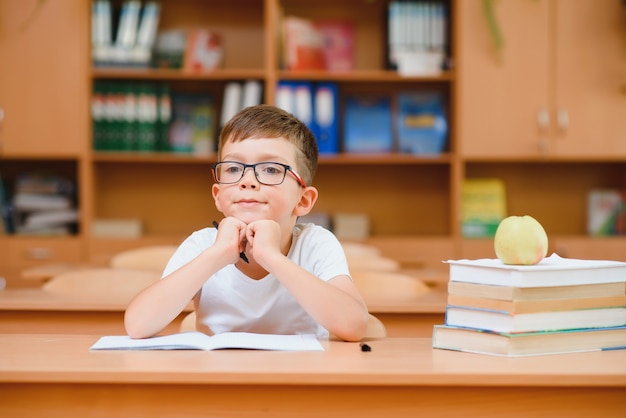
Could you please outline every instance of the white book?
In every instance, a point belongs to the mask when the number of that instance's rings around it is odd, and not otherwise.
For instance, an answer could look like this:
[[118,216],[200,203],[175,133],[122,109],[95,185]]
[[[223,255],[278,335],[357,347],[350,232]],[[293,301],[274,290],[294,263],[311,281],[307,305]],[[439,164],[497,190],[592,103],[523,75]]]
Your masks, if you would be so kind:
[[242,103],[243,87],[241,83],[232,81],[234,82],[228,82],[225,87],[221,112],[220,125],[222,127],[238,112],[242,109]]
[[78,222],[79,218],[79,214],[77,210],[73,209],[68,209],[64,210],[55,210],[35,212],[30,213],[26,218],[23,225],[26,228],[33,228],[47,226],[60,225],[70,223]]
[[200,350],[235,349],[274,350],[287,351],[324,351],[323,347],[314,334],[291,335],[264,334],[241,332],[229,332],[217,334],[212,336],[196,331],[197,332],[186,332],[142,339],[133,339],[128,336],[103,336],[89,348],[93,350]]
[[54,194],[24,193],[17,193],[13,199],[13,205],[16,209],[21,211],[42,210],[57,210],[70,209],[72,206],[72,202],[67,196]]
[[601,283],[615,283],[626,282],[626,262],[606,260],[590,260],[562,258],[555,253],[535,265],[506,265],[498,259],[454,260],[445,261],[450,265],[450,281],[504,286],[525,287],[540,287],[577,285]]
[[516,314],[511,314],[507,312],[501,311],[455,306],[448,305],[446,309],[446,325],[491,331],[503,333],[510,333],[548,331],[572,329],[613,327],[626,325],[626,307],[597,308],[593,309],[582,309]]
[[137,46],[149,49],[153,47],[155,43],[160,15],[160,4],[151,0],[144,7],[141,16],[141,20],[139,24],[136,42]]
[[262,86],[260,81],[256,80],[247,80],[243,86],[243,93],[241,109],[243,109],[247,107],[254,106],[261,104],[262,98]]
[[138,0],[127,0],[122,5],[116,41],[117,46],[124,48],[130,48],[134,47],[136,40],[138,23],[140,14],[141,2]]

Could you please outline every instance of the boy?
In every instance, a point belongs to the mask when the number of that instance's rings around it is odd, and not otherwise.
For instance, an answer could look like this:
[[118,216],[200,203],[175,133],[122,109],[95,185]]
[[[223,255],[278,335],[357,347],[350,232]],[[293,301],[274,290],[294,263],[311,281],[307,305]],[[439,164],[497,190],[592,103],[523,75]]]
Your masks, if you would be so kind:
[[296,224],[297,218],[309,213],[317,200],[318,192],[311,184],[317,165],[318,150],[314,137],[305,125],[289,113],[270,105],[261,105],[243,109],[227,123],[219,136],[218,161],[213,168],[214,183],[212,193],[217,209],[226,217],[219,222],[219,228],[206,228],[195,232],[184,241],[169,261],[161,280],[142,291],[130,302],[125,314],[125,325],[128,335],[134,338],[150,337],[162,331],[193,298],[199,330],[209,334],[233,331],[285,334],[312,333],[323,339],[330,334],[347,341],[358,341],[363,337],[368,321],[367,308],[351,280],[345,255],[337,239],[329,231],[312,224]]

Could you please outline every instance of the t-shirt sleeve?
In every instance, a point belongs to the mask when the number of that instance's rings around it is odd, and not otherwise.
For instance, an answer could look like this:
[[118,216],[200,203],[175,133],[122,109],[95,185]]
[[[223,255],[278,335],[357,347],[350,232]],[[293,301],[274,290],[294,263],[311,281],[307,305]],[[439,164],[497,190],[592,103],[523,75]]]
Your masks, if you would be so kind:
[[216,233],[215,228],[206,228],[194,232],[182,242],[168,262],[163,272],[162,277],[166,276],[177,270],[198,256],[207,248],[213,245],[215,241]]
[[327,281],[337,276],[344,275],[350,276],[347,260],[343,249],[339,241],[333,233],[323,227],[311,224],[303,225],[299,237],[297,237],[293,251],[295,257],[294,261],[307,270],[324,281]]

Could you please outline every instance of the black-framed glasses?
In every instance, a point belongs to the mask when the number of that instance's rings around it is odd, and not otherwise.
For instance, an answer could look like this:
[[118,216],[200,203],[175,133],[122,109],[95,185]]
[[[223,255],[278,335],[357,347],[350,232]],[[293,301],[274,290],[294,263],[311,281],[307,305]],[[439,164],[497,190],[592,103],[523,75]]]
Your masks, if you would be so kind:
[[288,165],[275,162],[261,162],[253,164],[249,164],[233,161],[222,161],[214,164],[212,168],[213,177],[216,182],[222,184],[237,184],[243,177],[247,168],[252,168],[258,182],[265,185],[279,185],[283,183],[287,172],[290,172],[299,184],[303,187],[307,187],[305,182],[301,176],[297,173]]

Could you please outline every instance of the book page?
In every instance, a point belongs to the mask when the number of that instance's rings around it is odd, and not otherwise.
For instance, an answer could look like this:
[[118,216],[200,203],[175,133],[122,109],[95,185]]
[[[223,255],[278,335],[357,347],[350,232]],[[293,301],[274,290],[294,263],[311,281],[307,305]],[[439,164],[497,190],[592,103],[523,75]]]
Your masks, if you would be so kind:
[[293,351],[324,351],[322,345],[313,334],[299,335],[258,334],[254,333],[235,332],[225,333],[209,336],[200,332],[186,332],[143,339],[133,339],[128,336],[103,336],[95,344],[90,347],[91,350],[174,350],[179,349],[206,350],[225,349],[229,348],[238,349],[276,350]]
[[559,270],[591,269],[602,268],[626,267],[626,262],[607,260],[585,260],[579,259],[563,258],[554,253],[535,265],[507,265],[498,259],[483,259],[469,260],[465,259],[459,260],[447,260],[446,263],[451,264],[464,265],[474,267],[495,268],[507,270],[524,271]]
[[320,343],[314,334],[296,335],[258,334],[256,333],[232,332],[213,335],[209,343],[210,349],[236,348],[247,349],[274,350],[301,351],[324,351]]

